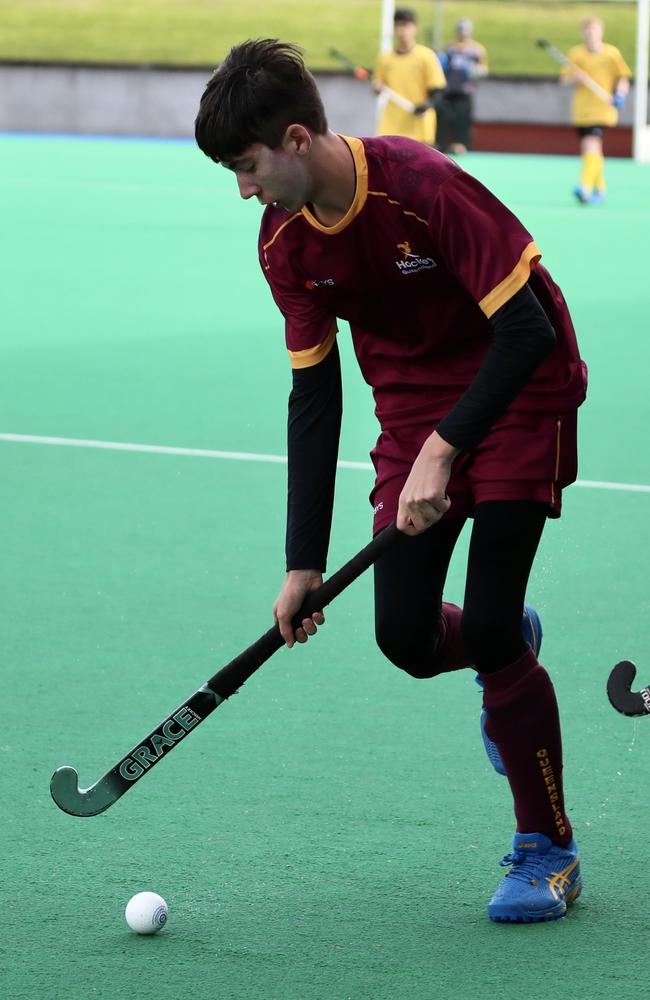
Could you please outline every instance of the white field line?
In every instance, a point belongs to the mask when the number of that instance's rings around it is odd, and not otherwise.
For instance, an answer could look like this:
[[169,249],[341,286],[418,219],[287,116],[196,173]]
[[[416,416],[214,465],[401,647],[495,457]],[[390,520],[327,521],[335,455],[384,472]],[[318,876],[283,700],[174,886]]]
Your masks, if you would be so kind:
[[[217,450],[94,440],[4,433],[0,433],[0,441],[15,443],[37,444],[64,447],[71,447],[169,455],[265,463],[286,464],[288,458],[283,455],[225,451]],[[574,485],[582,488],[631,492],[650,493],[650,485],[588,480],[577,480]],[[338,468],[372,471],[372,464],[368,462],[338,460]]]

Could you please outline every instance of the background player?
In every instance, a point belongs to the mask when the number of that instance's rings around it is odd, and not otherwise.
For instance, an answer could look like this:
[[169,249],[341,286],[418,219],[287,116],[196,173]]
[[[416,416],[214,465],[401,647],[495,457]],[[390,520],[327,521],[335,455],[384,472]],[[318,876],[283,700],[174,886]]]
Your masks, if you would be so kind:
[[[348,319],[361,372],[373,389],[381,433],[375,449],[374,531],[394,520],[407,537],[375,567],[375,627],[378,646],[394,664],[418,679],[473,664],[483,685],[487,739],[511,785],[517,822],[512,852],[502,860],[510,869],[487,908],[492,920],[535,921],[560,918],[581,890],[579,856],[564,806],[560,725],[553,684],[537,658],[539,620],[529,612],[531,645],[522,636],[523,603],[529,572],[547,516],[559,516],[562,488],[576,476],[576,410],[585,396],[584,372],[564,298],[543,266],[534,239],[508,209],[485,188],[441,153],[404,137],[353,139],[330,132],[316,86],[295,47],[273,40],[260,40],[235,47],[207,85],[196,121],[196,140],[205,154],[233,171],[241,196],[265,204],[259,243],[260,264],[282,314],[293,374],[288,424],[287,576],[273,611],[288,646],[307,640],[324,618],[316,613],[294,631],[291,621],[306,594],[320,584],[327,559],[342,408],[336,319]],[[463,610],[441,600],[450,556],[468,515],[474,518]]]
[[[618,111],[628,94],[631,71],[617,47],[603,42],[603,23],[598,17],[590,16],[583,20],[581,26],[584,43],[574,47],[568,53],[568,58],[578,69],[566,66],[561,69],[561,81],[576,84],[572,116],[579,135],[582,164],[580,183],[573,191],[577,198],[582,204],[598,204],[604,200],[606,189],[604,172],[603,135],[606,127],[617,125]],[[608,104],[584,84],[583,72],[612,96],[612,103]]]
[[436,113],[433,106],[436,94],[445,87],[446,80],[436,54],[429,48],[417,43],[417,23],[415,14],[411,9],[401,8],[394,12],[395,47],[393,51],[380,54],[377,60],[373,77],[373,87],[379,94],[385,85],[417,105],[414,113],[407,111],[390,101],[386,102],[377,130],[379,135],[401,135],[432,145],[436,135]]
[[473,103],[477,80],[488,75],[487,53],[485,47],[472,38],[473,26],[471,20],[464,18],[458,22],[455,29],[456,39],[448,45],[444,51],[442,63],[447,81],[447,86],[438,102],[438,121],[437,146],[444,152],[462,154],[471,148],[471,134],[473,118]]

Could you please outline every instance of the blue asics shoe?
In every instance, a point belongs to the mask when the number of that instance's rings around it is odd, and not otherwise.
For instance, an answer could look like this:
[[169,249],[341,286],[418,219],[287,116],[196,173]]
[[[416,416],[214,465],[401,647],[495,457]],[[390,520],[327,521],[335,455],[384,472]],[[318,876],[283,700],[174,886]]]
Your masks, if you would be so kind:
[[488,914],[491,920],[498,922],[530,922],[555,920],[565,916],[567,909],[579,896],[582,888],[580,860],[576,843],[572,840],[566,847],[557,846],[545,835],[538,833],[515,833],[513,841],[513,852],[502,859],[501,866],[511,866],[510,870],[499,885],[488,907]]
[[537,612],[533,607],[525,604],[522,625],[523,636],[525,641],[531,646],[536,656],[538,656],[541,648],[543,633],[541,621]]
[[589,204],[591,197],[591,193],[586,191],[583,187],[579,185],[573,189],[573,194],[581,204]]
[[[542,638],[542,628],[540,619],[535,609],[528,605],[524,605],[524,612],[522,625],[524,639],[530,645],[537,656],[541,648]],[[481,733],[488,759],[496,771],[503,776],[506,772],[499,751],[496,745],[487,735],[485,727],[487,716],[487,712],[483,704],[480,719]],[[483,684],[478,674],[475,679],[478,685],[482,688]]]
[[594,205],[601,204],[605,199],[605,192],[595,188],[589,200],[589,204]]

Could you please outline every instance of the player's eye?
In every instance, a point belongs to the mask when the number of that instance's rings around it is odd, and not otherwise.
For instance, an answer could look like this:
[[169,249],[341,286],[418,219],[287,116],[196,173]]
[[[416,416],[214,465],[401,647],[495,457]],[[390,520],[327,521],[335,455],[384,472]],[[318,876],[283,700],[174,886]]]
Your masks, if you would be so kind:
[[254,172],[254,164],[236,163],[224,163],[223,165],[229,170],[237,174],[246,173],[250,173]]

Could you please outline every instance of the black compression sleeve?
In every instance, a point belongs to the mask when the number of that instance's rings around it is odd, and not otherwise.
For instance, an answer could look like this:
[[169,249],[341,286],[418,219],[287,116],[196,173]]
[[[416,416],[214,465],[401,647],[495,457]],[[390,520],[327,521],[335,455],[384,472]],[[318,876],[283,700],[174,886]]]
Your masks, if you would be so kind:
[[416,105],[416,108],[422,112],[428,108],[435,108],[438,100],[444,91],[444,88],[434,88],[427,91],[427,100],[421,104]]
[[325,570],[331,525],[342,410],[342,392],[339,353],[336,342],[325,360],[314,366],[293,371],[293,385],[289,400],[288,425],[288,492],[286,546],[287,569],[308,569]]
[[438,425],[437,431],[446,441],[462,451],[472,450],[485,437],[493,424],[505,411],[530,378],[540,363],[552,350],[556,341],[555,332],[539,302],[529,286],[525,285],[491,317],[490,322],[493,332],[492,342],[473,382],[452,409]]

